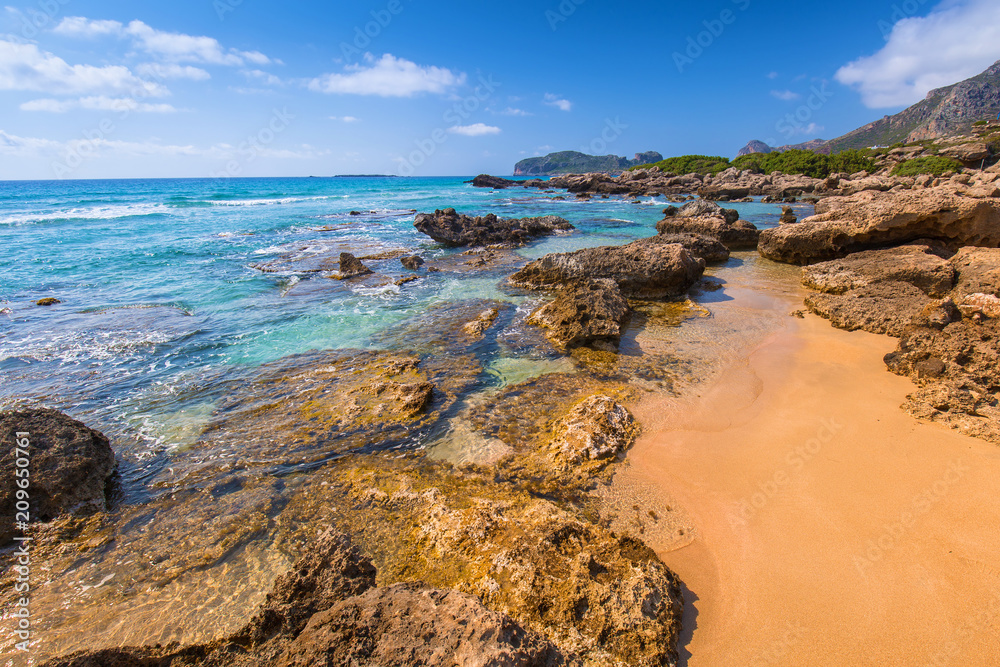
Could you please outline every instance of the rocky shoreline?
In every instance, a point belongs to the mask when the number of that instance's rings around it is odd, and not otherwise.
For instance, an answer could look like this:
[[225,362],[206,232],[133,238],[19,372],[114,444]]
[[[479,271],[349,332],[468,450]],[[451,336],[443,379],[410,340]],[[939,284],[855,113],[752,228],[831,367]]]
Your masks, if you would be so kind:
[[[470,248],[447,262],[430,263],[406,250],[392,255],[408,281],[441,269],[502,276],[510,289],[546,296],[530,313],[515,313],[509,304],[472,299],[443,305],[384,333],[384,349],[308,353],[273,362],[229,386],[196,445],[178,455],[186,460],[184,477],[146,503],[118,507],[108,496],[114,468],[112,446],[104,436],[52,410],[0,414],[5,441],[26,422],[46,438],[43,483],[52,505],[37,538],[36,559],[47,561],[54,579],[87,561],[108,564],[141,557],[125,586],[98,601],[111,602],[145,587],[161,586],[219,563],[255,542],[264,542],[292,563],[244,626],[204,643],[82,651],[47,663],[54,666],[124,665],[451,664],[463,650],[483,665],[675,665],[683,607],[679,579],[637,538],[611,531],[591,491],[608,480],[641,430],[628,408],[639,392],[636,374],[670,391],[675,366],[654,355],[625,360],[617,352],[627,322],[656,304],[671,305],[701,281],[707,264],[727,261],[731,251],[756,249],[767,259],[802,266],[807,308],[840,328],[894,335],[900,346],[885,359],[889,371],[912,378],[917,387],[904,408],[912,414],[1000,444],[1000,170],[995,167],[941,178],[856,174],[817,179],[725,171],[714,177],[677,176],[639,169],[616,178],[592,174],[518,183],[527,187],[562,188],[581,195],[703,197],[666,210],[654,236],[625,245],[550,254],[529,263],[511,251],[537,238],[573,229],[562,218],[473,218],[449,209],[416,216],[415,227],[444,246]],[[534,332],[516,344],[573,357],[577,372],[547,374],[509,385],[480,405],[466,400],[484,370],[474,351],[484,345],[507,345],[512,321]],[[816,215],[762,231],[716,201],[746,197],[817,198]],[[460,423],[489,444],[482,460],[457,466],[406,446],[416,436]],[[346,251],[309,269],[345,281],[391,281]],[[476,185],[513,187],[494,179]]]

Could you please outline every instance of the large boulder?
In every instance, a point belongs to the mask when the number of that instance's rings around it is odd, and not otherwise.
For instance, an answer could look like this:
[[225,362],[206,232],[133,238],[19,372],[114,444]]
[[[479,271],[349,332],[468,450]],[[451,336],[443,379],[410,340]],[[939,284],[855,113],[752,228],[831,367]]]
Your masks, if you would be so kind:
[[[0,506],[4,520],[0,528],[0,545],[13,538],[17,501],[15,480],[28,479],[29,523],[50,521],[62,514],[91,514],[107,510],[107,487],[116,467],[115,457],[107,436],[54,409],[30,409],[0,413],[0,440],[3,444],[0,465],[5,482],[0,487]],[[27,469],[29,477],[17,477],[15,471]],[[18,465],[19,460],[28,462],[28,466]]]
[[664,233],[655,238],[656,242],[680,244],[695,257],[703,259],[707,264],[726,262],[730,256],[730,249],[716,237],[690,233]]
[[930,296],[939,298],[945,296],[954,286],[956,272],[952,264],[935,252],[936,248],[926,245],[913,244],[894,248],[866,251],[853,254],[845,258],[819,263],[803,268],[803,285],[830,294],[840,294],[875,283],[891,281],[909,283]]
[[663,236],[671,236],[677,234],[691,234],[716,238],[730,250],[756,248],[761,232],[750,222],[743,220],[730,221],[720,216],[712,216],[694,217],[678,215],[666,218],[657,223],[656,228],[659,234]]
[[529,323],[547,329],[548,338],[559,348],[566,349],[584,346],[590,346],[602,349],[614,349],[617,345],[631,311],[616,282],[607,278],[582,281],[558,292],[555,299],[535,311],[529,319]]
[[807,218],[795,225],[785,225],[762,232],[759,247],[760,254],[772,260],[795,264],[807,264],[843,256],[850,253],[883,246],[901,244],[920,239],[936,239],[952,247],[967,246],[997,247],[1000,243],[1000,201],[988,197],[980,198],[969,195],[962,185],[951,184],[947,187],[886,192],[866,191],[827,205],[828,212]]
[[429,214],[420,214],[416,216],[414,227],[438,242],[451,247],[501,245],[514,246],[522,245],[536,238],[574,229],[572,225],[564,219],[556,216],[548,216],[517,219],[504,219],[492,214],[475,218],[457,213],[452,207]]
[[705,267],[705,261],[695,257],[681,245],[661,242],[654,237],[618,247],[610,246],[583,249],[575,252],[550,254],[527,265],[509,279],[513,285],[530,289],[557,289],[582,280],[607,278],[615,281],[626,297],[664,298],[683,294],[702,277]]

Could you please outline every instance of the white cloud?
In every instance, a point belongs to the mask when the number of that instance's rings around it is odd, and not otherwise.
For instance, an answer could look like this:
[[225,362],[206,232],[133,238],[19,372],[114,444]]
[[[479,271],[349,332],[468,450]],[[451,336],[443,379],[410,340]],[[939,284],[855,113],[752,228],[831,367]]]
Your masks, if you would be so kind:
[[767,78],[774,80],[775,79],[779,76],[778,72],[774,71],[767,73]]
[[60,58],[50,53],[42,51],[34,44],[21,44],[0,39],[0,90],[17,90],[45,92],[51,94],[81,94],[105,92],[127,93],[134,95],[165,96],[170,92],[161,85],[140,79],[125,66],[111,66],[97,67],[89,65],[70,65]]
[[156,79],[188,79],[198,81],[207,80],[212,77],[206,70],[191,66],[183,66],[175,64],[144,63],[137,66],[136,71],[141,75]]
[[789,136],[809,136],[815,138],[826,128],[815,123],[811,123],[805,126],[791,127],[788,131]]
[[186,62],[233,66],[244,66],[247,62],[258,65],[270,64],[272,60],[258,51],[242,51],[235,49],[225,49],[216,39],[205,36],[194,36],[157,30],[139,20],[134,20],[125,25],[117,21],[91,20],[84,17],[66,17],[53,29],[57,34],[79,37],[94,37],[110,35],[122,38],[131,38],[136,48],[171,63]]
[[994,0],[949,0],[939,5],[926,17],[905,18],[895,24],[885,46],[875,54],[860,58],[842,67],[835,76],[838,81],[859,90],[865,105],[872,109],[910,105],[922,99],[932,89],[950,85],[980,73],[1000,58],[1000,4]]
[[103,96],[91,96],[69,100],[41,99],[26,102],[20,105],[20,109],[26,111],[41,111],[55,113],[64,113],[74,110],[92,110],[122,112],[167,113],[174,113],[178,110],[170,104],[159,104],[141,103],[131,98],[111,98]]
[[509,107],[499,113],[502,115],[513,116],[525,117],[534,115],[531,113],[518,108]]
[[[64,142],[38,138],[15,136],[0,130],[0,155],[30,158],[61,158],[72,152],[81,154],[83,149],[87,155],[96,158],[144,157],[153,156],[179,156],[198,157],[216,160],[239,159],[244,157],[238,147],[224,143],[216,144],[206,148],[189,145],[162,144],[154,141],[139,142],[103,139],[76,139]],[[303,144],[294,148],[260,147],[257,152],[258,157],[281,159],[311,159],[328,155],[330,150],[320,150],[308,144]]]
[[774,97],[783,101],[792,101],[796,100],[800,98],[799,94],[789,90],[785,90],[781,91],[777,90],[773,90],[769,93]]
[[52,30],[57,34],[76,37],[95,37],[107,35],[113,35],[118,36],[122,34],[124,26],[121,22],[110,20],[89,20],[84,17],[66,17]]
[[498,127],[486,125],[482,123],[471,124],[473,125],[461,126],[455,126],[448,129],[450,133],[471,137],[500,134],[502,130]]
[[544,97],[544,104],[555,107],[563,111],[568,112],[572,110],[572,104],[569,100],[563,99],[551,93],[547,93]]
[[338,121],[346,123],[352,123],[360,121],[358,118],[351,116],[346,116],[340,117],[334,116],[330,116],[330,120]]
[[280,78],[272,74],[258,69],[252,70],[244,70],[240,72],[249,80],[256,80],[266,85],[275,86],[283,84]]
[[387,54],[377,59],[369,54],[365,57],[368,65],[355,65],[347,66],[342,74],[325,74],[310,81],[308,85],[309,89],[317,92],[365,95],[373,95],[385,97],[410,97],[419,93],[442,93],[465,82],[466,75],[462,73],[455,73],[448,69],[431,66],[420,66],[410,61]]

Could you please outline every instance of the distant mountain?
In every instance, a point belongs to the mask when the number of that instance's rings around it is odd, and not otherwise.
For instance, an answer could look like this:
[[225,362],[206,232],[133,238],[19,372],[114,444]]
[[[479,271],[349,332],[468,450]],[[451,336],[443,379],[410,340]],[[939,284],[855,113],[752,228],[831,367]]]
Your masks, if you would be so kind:
[[969,130],[974,122],[994,118],[1000,113],[1000,60],[983,73],[954,85],[930,91],[925,99],[897,114],[883,118],[826,143],[819,152],[827,153],[878,146],[887,146],[900,142],[907,143],[965,133]]
[[772,147],[762,141],[756,140],[751,141],[737,153],[737,157],[743,156],[755,153],[761,153],[782,152],[795,149],[816,151],[827,143],[824,139],[816,139],[811,141],[799,144],[776,147]]
[[539,157],[522,160],[515,165],[514,175],[533,176],[573,174],[600,172],[615,174],[621,173],[630,167],[662,161],[663,157],[660,153],[653,151],[636,154],[633,160],[612,155],[602,156],[594,156],[574,151],[562,151]]

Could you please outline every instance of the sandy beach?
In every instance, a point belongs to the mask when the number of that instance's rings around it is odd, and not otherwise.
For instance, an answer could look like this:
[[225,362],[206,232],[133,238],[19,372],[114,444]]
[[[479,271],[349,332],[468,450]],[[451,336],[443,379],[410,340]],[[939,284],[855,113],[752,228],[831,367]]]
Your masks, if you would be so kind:
[[896,343],[887,337],[840,331],[812,315],[789,324],[723,373],[707,391],[678,403],[651,399],[636,412],[647,429],[629,456],[630,466],[616,477],[615,485],[632,492],[641,487],[673,505],[692,525],[686,538],[658,542],[654,533],[645,538],[686,584],[686,605],[680,662],[691,667],[737,665],[995,665],[1000,663],[1000,570],[994,557],[1000,548],[1000,449],[938,425],[918,422],[898,408],[914,385],[887,372],[881,359]]

